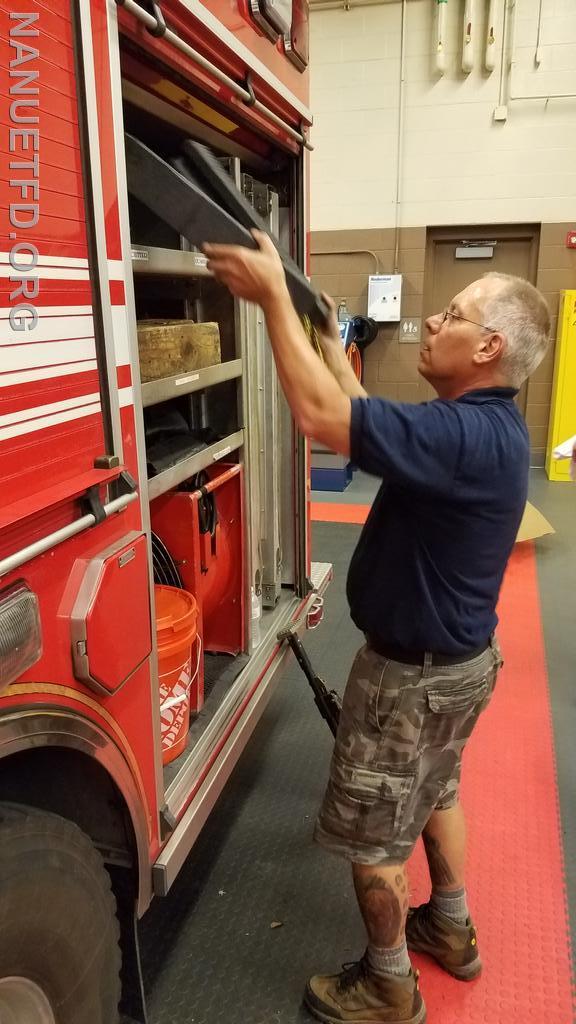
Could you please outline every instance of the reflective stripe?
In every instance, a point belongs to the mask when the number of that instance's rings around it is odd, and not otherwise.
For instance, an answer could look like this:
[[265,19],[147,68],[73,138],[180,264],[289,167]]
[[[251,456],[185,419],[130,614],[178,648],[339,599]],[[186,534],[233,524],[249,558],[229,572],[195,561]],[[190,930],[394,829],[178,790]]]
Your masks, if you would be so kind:
[[101,413],[101,406],[99,401],[96,403],[78,408],[71,409],[57,414],[42,417],[42,418],[4,428],[0,428],[0,441],[19,436],[40,431],[47,428],[80,418],[93,416]]
[[0,348],[56,341],[64,341],[94,337],[94,324],[91,312],[81,316],[66,316],[62,315],[45,317],[39,309],[39,316],[35,327],[31,330],[14,331],[10,329],[3,331]]
[[[44,306],[38,307],[39,318],[43,320],[50,317],[71,316],[81,316],[92,315],[93,307],[89,305],[75,306],[60,306]],[[8,318],[13,307],[0,307],[0,319],[8,319]]]
[[[39,252],[38,261],[38,266],[49,267],[88,268],[89,263],[87,258],[80,258],[64,256],[45,255]],[[6,264],[10,265],[10,253],[5,251],[0,251],[0,264]],[[17,261],[23,267],[27,262],[27,255],[24,251],[17,254]],[[28,264],[32,264],[32,257],[30,254]]]
[[86,360],[94,360],[96,356],[95,341],[93,337],[61,341],[6,346],[2,348],[1,357],[2,371],[22,371],[32,368],[82,362]]
[[127,310],[125,306],[112,306],[111,311],[114,346],[117,367],[130,363],[129,338],[129,329],[127,315]]
[[13,426],[15,424],[38,419],[49,415],[85,405],[95,404],[99,404],[101,395],[97,392],[63,400],[59,402],[50,403],[34,407],[3,415],[0,415],[0,428]]
[[119,391],[119,404],[121,408],[123,407],[132,406],[134,403],[134,392],[133,387],[129,387],[121,388]]
[[44,366],[34,369],[10,373],[0,373],[0,389],[8,387],[72,375],[91,372],[98,369],[96,359],[76,362],[51,366]]
[[27,271],[16,271],[9,265],[3,264],[0,264],[0,278],[18,277],[24,274],[28,277],[34,277],[40,279],[79,280],[89,280],[89,270],[78,267],[43,265],[38,264],[33,270]]

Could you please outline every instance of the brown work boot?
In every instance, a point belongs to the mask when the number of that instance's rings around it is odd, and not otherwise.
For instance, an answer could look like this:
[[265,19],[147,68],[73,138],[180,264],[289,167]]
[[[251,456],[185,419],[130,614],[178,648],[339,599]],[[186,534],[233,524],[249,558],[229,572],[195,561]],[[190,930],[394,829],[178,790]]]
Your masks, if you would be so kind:
[[483,969],[478,951],[476,932],[470,918],[462,925],[454,921],[439,911],[430,902],[409,910],[406,926],[406,937],[409,950],[430,955],[449,973],[458,979],[468,981],[478,977]]
[[371,971],[365,955],[359,962],[345,965],[339,975],[324,976],[316,975],[309,980],[305,995],[305,1002],[310,1011],[320,1020],[334,1024],[345,1021],[350,1021],[356,1024],[422,1024],[426,1019],[426,1011],[418,985],[418,975],[411,971],[407,977],[392,975],[378,975]]

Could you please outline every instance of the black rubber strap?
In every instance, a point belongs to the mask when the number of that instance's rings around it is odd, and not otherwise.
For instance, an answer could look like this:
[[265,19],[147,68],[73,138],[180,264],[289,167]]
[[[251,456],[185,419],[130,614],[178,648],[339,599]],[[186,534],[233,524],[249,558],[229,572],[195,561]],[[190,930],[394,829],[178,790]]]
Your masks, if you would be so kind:
[[117,494],[120,496],[133,493],[137,490],[137,483],[128,470],[123,470],[120,474],[116,482]]
[[90,514],[94,516],[95,520],[95,526],[101,523],[107,519],[106,513],[100,498],[99,487],[95,485],[89,488],[81,500],[82,509],[84,514]]

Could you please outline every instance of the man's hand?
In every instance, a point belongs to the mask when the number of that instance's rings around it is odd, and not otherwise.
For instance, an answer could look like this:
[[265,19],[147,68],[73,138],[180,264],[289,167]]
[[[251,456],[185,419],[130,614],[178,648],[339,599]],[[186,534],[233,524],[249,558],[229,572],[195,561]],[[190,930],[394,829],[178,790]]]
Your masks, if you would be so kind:
[[310,345],[290,297],[280,256],[270,238],[255,229],[252,233],[258,247],[256,251],[242,246],[204,244],[203,249],[208,258],[208,269],[237,297],[260,305],[263,309],[280,382],[297,425],[303,434],[312,437],[341,454],[348,455],[350,451],[351,396],[366,395],[355,377],[342,349],[333,304],[328,300],[331,310],[330,322],[320,336],[323,349],[336,367],[338,359],[337,350],[344,359],[342,373],[336,377],[321,361]]
[[264,233],[253,229],[252,234],[258,246],[256,251],[243,246],[212,244],[205,244],[202,249],[208,258],[208,269],[237,297],[260,305],[265,309],[271,303],[288,294],[284,270],[280,256],[271,239]]
[[347,365],[347,360],[339,330],[335,303],[327,293],[322,293],[321,297],[329,310],[329,316],[324,327],[315,327],[324,359],[326,364],[337,380]]

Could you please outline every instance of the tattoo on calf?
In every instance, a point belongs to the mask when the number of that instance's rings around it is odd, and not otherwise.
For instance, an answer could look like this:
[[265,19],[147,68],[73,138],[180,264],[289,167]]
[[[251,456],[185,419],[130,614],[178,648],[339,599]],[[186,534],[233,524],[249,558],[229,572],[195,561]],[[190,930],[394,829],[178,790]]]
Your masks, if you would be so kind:
[[455,881],[454,875],[446,858],[442,853],[439,841],[435,838],[424,833],[423,838],[428,863],[433,884],[440,886],[453,885]]
[[371,941],[375,944],[384,947],[394,946],[397,941],[402,928],[403,918],[404,913],[397,895],[390,884],[377,875],[372,875],[362,881],[359,891],[359,896],[362,910]]

